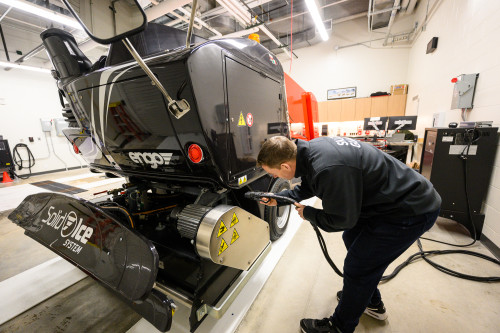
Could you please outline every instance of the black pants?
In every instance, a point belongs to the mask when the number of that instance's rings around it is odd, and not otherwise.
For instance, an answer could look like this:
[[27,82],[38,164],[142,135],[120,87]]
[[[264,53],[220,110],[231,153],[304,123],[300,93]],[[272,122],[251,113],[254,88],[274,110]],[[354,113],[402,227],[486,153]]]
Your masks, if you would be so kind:
[[409,218],[395,219],[385,219],[381,217],[359,220],[355,227],[344,232],[343,239],[348,252],[344,262],[344,269],[343,292],[342,297],[332,317],[333,321],[343,333],[353,332],[359,321],[360,317],[369,303],[378,303],[381,299],[380,293],[377,287],[384,272],[389,265],[412,245],[423,233],[430,229],[436,220],[440,210],[433,212]]

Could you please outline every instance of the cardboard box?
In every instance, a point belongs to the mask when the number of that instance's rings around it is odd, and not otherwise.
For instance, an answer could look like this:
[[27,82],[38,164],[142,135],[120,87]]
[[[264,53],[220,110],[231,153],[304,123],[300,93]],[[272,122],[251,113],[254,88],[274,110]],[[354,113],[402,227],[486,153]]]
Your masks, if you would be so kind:
[[391,88],[391,95],[403,95],[408,93],[408,85],[406,84],[402,84],[398,85],[392,85]]

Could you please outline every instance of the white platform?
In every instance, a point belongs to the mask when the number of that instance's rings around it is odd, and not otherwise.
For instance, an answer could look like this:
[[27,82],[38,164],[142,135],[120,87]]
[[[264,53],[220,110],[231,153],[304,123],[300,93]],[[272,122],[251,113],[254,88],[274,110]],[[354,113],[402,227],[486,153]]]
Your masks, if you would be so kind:
[[58,257],[46,262],[8,279],[0,282],[0,321],[0,325],[17,316],[34,306],[42,302],[77,282],[87,276],[87,275],[63,259]]

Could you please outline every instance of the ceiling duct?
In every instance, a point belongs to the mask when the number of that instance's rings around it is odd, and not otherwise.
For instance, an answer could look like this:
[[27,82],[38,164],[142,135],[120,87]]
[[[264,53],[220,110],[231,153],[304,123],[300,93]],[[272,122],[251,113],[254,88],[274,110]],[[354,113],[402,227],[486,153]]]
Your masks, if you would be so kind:
[[222,15],[214,18],[209,21],[209,24],[215,29],[224,35],[227,34],[232,33],[238,30],[239,30],[239,24],[235,21],[233,17],[229,16]]
[[395,5],[395,0],[373,0],[373,7],[371,13],[371,26],[372,30],[374,30],[382,28],[386,28],[389,24],[390,19],[392,10]]

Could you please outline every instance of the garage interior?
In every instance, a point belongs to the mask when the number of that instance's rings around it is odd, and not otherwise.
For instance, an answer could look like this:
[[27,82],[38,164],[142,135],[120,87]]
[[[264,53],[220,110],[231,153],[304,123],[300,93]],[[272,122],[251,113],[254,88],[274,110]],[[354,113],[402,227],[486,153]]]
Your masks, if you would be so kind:
[[[499,1],[462,0],[316,0],[321,26],[317,25],[306,0],[162,0],[138,0],[151,27],[179,29],[181,58],[187,32],[193,17],[193,49],[205,43],[233,47],[221,51],[235,54],[253,39],[265,48],[269,72],[256,72],[257,64],[225,60],[224,73],[239,70],[243,74],[224,77],[224,89],[243,92],[237,95],[243,106],[254,105],[250,114],[239,110],[227,116],[227,132],[254,129],[252,143],[233,148],[222,134],[212,141],[225,143],[227,151],[208,153],[207,147],[193,148],[187,173],[191,172],[200,183],[192,187],[202,187],[204,174],[219,173],[193,168],[196,159],[230,159],[233,153],[253,157],[227,163],[227,169],[251,167],[252,172],[229,175],[221,182],[237,192],[260,189],[247,184],[265,178],[256,166],[258,128],[266,128],[266,138],[272,133],[264,93],[282,86],[253,86],[256,81],[273,78],[272,66],[281,66],[287,99],[275,103],[286,103],[287,126],[290,137],[307,140],[322,136],[351,138],[367,142],[400,160],[430,180],[443,198],[440,218],[424,237],[458,245],[473,244],[462,248],[421,239],[423,250],[468,250],[494,259],[484,260],[473,255],[455,254],[432,257],[433,262],[466,276],[491,278],[487,283],[444,274],[420,258],[404,268],[396,277],[379,285],[389,318],[383,322],[363,315],[355,332],[497,332],[500,325],[500,291],[498,261],[500,254],[500,157],[498,150],[499,103],[495,95],[500,64],[495,50],[500,46]],[[155,332],[159,330],[112,291],[50,249],[24,234],[25,230],[13,222],[15,209],[30,195],[68,195],[94,203],[125,192],[128,181],[112,163],[105,169],[89,164],[84,141],[78,147],[78,139],[86,129],[59,95],[52,62],[39,34],[54,28],[70,33],[96,73],[110,68],[110,46],[93,41],[61,0],[0,0],[0,140],[0,332]],[[342,289],[342,279],[334,273],[324,257],[311,224],[290,208],[276,213],[290,215],[284,231],[228,283],[213,304],[196,303],[197,296],[184,297],[171,288],[167,291],[176,308],[169,332],[300,332],[300,319],[330,317],[337,304],[336,292]],[[131,99],[124,103],[107,105],[125,125],[117,124],[116,145],[123,147],[144,135],[121,116],[120,108],[131,106],[133,98],[163,98],[156,85],[144,73],[140,82],[125,86],[128,73],[115,83]],[[217,104],[209,84],[217,85],[219,77],[206,75],[204,85],[190,87],[196,97],[181,97],[174,86],[164,86],[174,99]],[[334,263],[342,269],[346,253],[341,232],[322,234]],[[387,269],[385,276],[420,250],[416,242]],[[237,205],[230,198],[228,203],[236,213],[257,215],[264,207]],[[144,167],[153,173],[175,160],[175,153]],[[208,52],[191,67],[213,72]],[[195,140],[178,127],[173,133],[186,143]],[[469,173],[461,170],[464,147],[469,155]],[[128,168],[135,160],[147,165],[146,155],[129,155]],[[321,209],[321,200],[314,197],[302,203]],[[209,137],[202,114],[199,135]],[[89,76],[85,89],[98,93]],[[480,135],[467,144],[470,128]],[[144,102],[141,107],[158,113],[154,105]],[[148,123],[146,112],[141,120],[153,129],[155,120]],[[185,113],[202,113],[201,105]],[[166,284],[167,279],[155,281],[155,288]],[[159,41],[156,51],[169,52]],[[112,47],[127,52],[121,42]],[[68,0],[76,9],[81,1]],[[162,195],[175,193],[170,187]],[[201,202],[213,200],[199,195]],[[226,106],[236,102],[227,97]],[[146,60],[145,50],[137,49]],[[127,215],[116,214],[116,221]],[[71,251],[80,251],[78,244]]]

